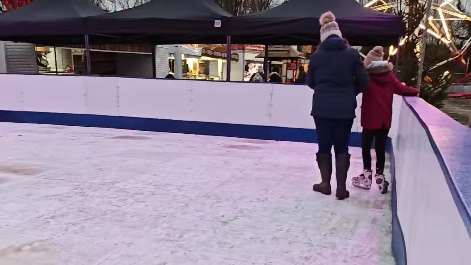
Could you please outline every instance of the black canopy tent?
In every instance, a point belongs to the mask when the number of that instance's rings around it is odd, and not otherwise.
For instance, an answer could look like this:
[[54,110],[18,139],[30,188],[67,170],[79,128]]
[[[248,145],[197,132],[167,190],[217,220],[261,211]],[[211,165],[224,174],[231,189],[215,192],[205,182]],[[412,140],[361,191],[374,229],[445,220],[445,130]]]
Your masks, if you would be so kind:
[[335,15],[344,37],[353,45],[385,45],[396,44],[398,40],[404,33],[404,25],[401,17],[365,8],[354,0],[291,0],[271,9],[231,19],[231,34],[233,43],[242,44],[255,44],[278,45],[287,44],[310,45],[317,44],[320,38],[319,29],[320,31],[319,18],[323,12],[332,11]]
[[211,0],[153,0],[144,4],[130,9],[89,18],[87,23],[92,43],[98,43],[102,42],[111,43],[141,43],[164,44],[189,43],[210,44],[226,43],[226,39],[228,35],[229,24],[228,20],[231,15]]
[[18,9],[0,15],[0,39],[17,42],[22,42],[53,46],[62,45],[81,44],[85,44],[87,73],[91,74],[89,39],[86,28],[86,23],[85,18],[107,13],[88,0],[35,0],[34,2]]
[[115,43],[119,44],[130,43],[170,44],[185,43],[212,44],[228,43],[226,52],[228,61],[227,66],[227,79],[230,80],[230,69],[231,39],[229,35],[229,19],[231,15],[223,9],[212,0],[152,0],[149,2],[130,9],[88,18],[87,25],[91,43]]
[[73,44],[84,44],[84,37],[87,33],[85,23],[85,18],[91,16],[105,14],[106,12],[98,7],[88,0],[35,0],[32,3],[20,8],[0,15],[0,39],[10,41],[32,43],[51,46]]

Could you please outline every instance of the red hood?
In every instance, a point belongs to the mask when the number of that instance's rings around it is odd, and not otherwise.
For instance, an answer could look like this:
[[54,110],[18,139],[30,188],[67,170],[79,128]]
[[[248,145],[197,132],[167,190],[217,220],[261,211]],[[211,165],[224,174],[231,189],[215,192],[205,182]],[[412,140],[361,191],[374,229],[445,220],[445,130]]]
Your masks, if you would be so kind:
[[390,71],[383,73],[377,73],[373,74],[371,73],[369,74],[370,82],[371,82],[380,86],[384,86],[386,84],[392,84],[390,83],[394,81],[394,74]]

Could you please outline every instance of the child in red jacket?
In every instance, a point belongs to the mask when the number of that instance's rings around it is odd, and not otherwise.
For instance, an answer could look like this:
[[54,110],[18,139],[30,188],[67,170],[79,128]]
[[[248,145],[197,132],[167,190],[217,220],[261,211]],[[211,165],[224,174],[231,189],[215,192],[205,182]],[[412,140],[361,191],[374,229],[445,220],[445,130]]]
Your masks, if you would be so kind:
[[382,47],[378,46],[373,48],[368,54],[365,59],[364,64],[368,71],[370,80],[369,84],[364,92],[361,109],[362,143],[362,151],[364,171],[359,176],[351,178],[353,186],[365,189],[370,189],[372,184],[371,155],[370,151],[372,146],[373,139],[375,140],[376,164],[375,180],[382,194],[388,193],[389,182],[385,180],[384,171],[385,163],[386,143],[392,120],[392,112],[393,94],[405,96],[417,96],[419,91],[411,87],[406,86],[398,80],[392,72],[393,68],[392,62],[383,61],[384,53]]

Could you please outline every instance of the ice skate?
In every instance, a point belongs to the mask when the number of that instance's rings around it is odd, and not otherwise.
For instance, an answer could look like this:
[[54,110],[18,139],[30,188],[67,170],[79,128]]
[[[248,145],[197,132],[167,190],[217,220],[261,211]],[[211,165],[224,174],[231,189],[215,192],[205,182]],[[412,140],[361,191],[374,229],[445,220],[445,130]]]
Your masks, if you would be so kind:
[[372,183],[372,171],[370,170],[364,170],[363,173],[358,176],[352,178],[352,184],[353,186],[358,188],[370,190]]
[[376,173],[375,176],[375,181],[378,186],[379,190],[380,190],[381,194],[386,194],[388,191],[389,186],[389,182],[385,179],[385,177],[383,173]]

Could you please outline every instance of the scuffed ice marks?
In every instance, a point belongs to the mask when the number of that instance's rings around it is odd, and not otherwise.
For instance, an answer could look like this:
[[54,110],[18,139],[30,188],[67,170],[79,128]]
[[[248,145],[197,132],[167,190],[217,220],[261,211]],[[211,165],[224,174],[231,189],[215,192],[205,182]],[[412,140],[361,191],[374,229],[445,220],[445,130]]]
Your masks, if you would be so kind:
[[40,174],[46,170],[43,166],[31,164],[10,162],[8,163],[4,163],[0,163],[0,185],[5,184],[12,181],[20,181],[26,178],[32,178]]
[[20,176],[32,176],[40,174],[43,170],[40,166],[36,165],[20,164],[0,164],[0,173],[5,173]]
[[[252,140],[247,139],[144,132],[108,129],[0,123],[0,186],[0,265],[269,265],[392,265],[390,195],[382,196],[377,190],[361,191],[349,186],[352,196],[348,201],[339,202],[332,196],[323,196],[312,192],[312,184],[321,181],[315,160],[316,144]],[[362,171],[361,152],[360,148],[351,148],[352,157],[351,176]]]
[[47,242],[43,241],[34,241],[19,245],[13,245],[4,249],[0,249],[0,264],[3,265],[49,265],[55,254],[53,246]]

